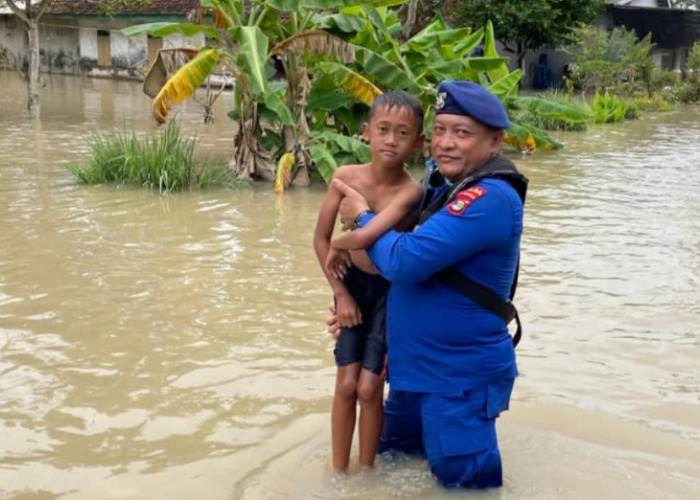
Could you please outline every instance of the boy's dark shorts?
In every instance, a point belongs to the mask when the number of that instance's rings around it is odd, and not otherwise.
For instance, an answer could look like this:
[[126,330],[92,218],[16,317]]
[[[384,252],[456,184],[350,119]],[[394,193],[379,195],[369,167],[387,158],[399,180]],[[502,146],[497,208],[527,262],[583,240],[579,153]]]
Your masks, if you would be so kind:
[[362,323],[354,327],[342,328],[334,350],[336,365],[343,366],[362,361],[362,367],[378,375],[382,372],[386,350],[386,304],[389,282],[380,276],[366,273],[352,266],[345,277],[345,284],[361,310],[362,318]]

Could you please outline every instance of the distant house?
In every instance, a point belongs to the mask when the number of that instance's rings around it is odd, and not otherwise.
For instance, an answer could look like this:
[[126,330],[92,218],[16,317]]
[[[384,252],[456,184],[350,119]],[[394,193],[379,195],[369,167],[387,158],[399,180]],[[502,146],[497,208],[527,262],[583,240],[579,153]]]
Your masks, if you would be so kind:
[[[175,47],[188,47],[197,48],[205,44],[203,33],[188,39],[177,33],[164,38],[155,38],[145,35],[126,37],[119,32],[121,28],[149,22],[182,22],[196,15],[201,3],[197,0],[152,0],[146,5],[118,9],[112,17],[100,16],[98,3],[66,0],[53,0],[40,21],[40,42],[41,70],[45,72],[72,74],[88,73],[93,76],[106,76],[129,77],[140,76],[160,48]],[[28,64],[28,46],[27,37],[21,21],[15,17],[6,5],[0,8],[0,67],[11,67],[19,61],[20,66]]]
[[607,29],[622,26],[635,31],[638,37],[643,37],[648,33],[652,32],[652,41],[655,45],[652,56],[655,64],[660,67],[680,71],[683,66],[688,52],[694,43],[700,41],[700,11],[689,9],[672,8],[668,0],[608,0],[604,24]]

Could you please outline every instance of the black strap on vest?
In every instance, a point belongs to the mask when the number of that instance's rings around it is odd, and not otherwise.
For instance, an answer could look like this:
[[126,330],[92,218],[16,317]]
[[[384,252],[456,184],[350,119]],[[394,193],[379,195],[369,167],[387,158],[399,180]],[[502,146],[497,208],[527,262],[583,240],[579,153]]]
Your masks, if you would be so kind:
[[[454,266],[449,267],[433,275],[435,279],[464,295],[483,308],[497,315],[508,325],[515,318],[517,328],[513,338],[513,345],[517,346],[522,336],[522,327],[517,310],[512,302],[518,284],[519,264],[519,258],[508,301],[504,301],[500,296],[481,284],[475,282],[463,274]],[[485,178],[500,178],[508,182],[516,191],[524,205],[527,189],[528,179],[518,172],[514,164],[510,160],[498,155],[493,158],[483,167],[459,182],[434,199],[430,199],[429,195],[424,196],[424,207],[421,213],[419,224],[420,224],[453,200],[457,193]],[[425,183],[427,187],[440,187],[440,179],[435,176],[436,169],[431,174]]]

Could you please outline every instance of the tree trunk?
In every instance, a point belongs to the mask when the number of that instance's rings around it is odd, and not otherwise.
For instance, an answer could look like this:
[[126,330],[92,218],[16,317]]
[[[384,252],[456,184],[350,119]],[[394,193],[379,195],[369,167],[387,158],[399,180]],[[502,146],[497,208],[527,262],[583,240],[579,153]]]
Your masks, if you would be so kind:
[[40,114],[39,86],[40,74],[39,30],[38,20],[32,19],[26,20],[29,46],[29,64],[27,77],[28,99],[28,110],[30,118],[39,118]]
[[418,0],[410,0],[410,1],[407,7],[407,11],[406,20],[403,29],[403,35],[405,39],[410,38],[416,22],[416,18],[418,7]]
[[517,50],[518,68],[522,70],[522,75],[519,83],[519,87],[523,89],[526,79],[525,57],[527,48],[524,44],[519,42],[517,46]]

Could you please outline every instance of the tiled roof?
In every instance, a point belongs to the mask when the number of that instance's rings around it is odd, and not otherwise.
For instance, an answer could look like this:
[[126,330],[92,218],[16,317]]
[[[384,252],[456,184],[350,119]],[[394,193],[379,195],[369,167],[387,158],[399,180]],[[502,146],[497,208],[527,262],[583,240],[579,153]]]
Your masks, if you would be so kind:
[[[148,4],[141,6],[138,5],[118,8],[114,14],[118,15],[185,15],[199,6],[199,0],[151,0]],[[99,2],[95,1],[67,0],[52,0],[51,4],[48,8],[46,14],[61,15],[95,15],[99,14]]]

